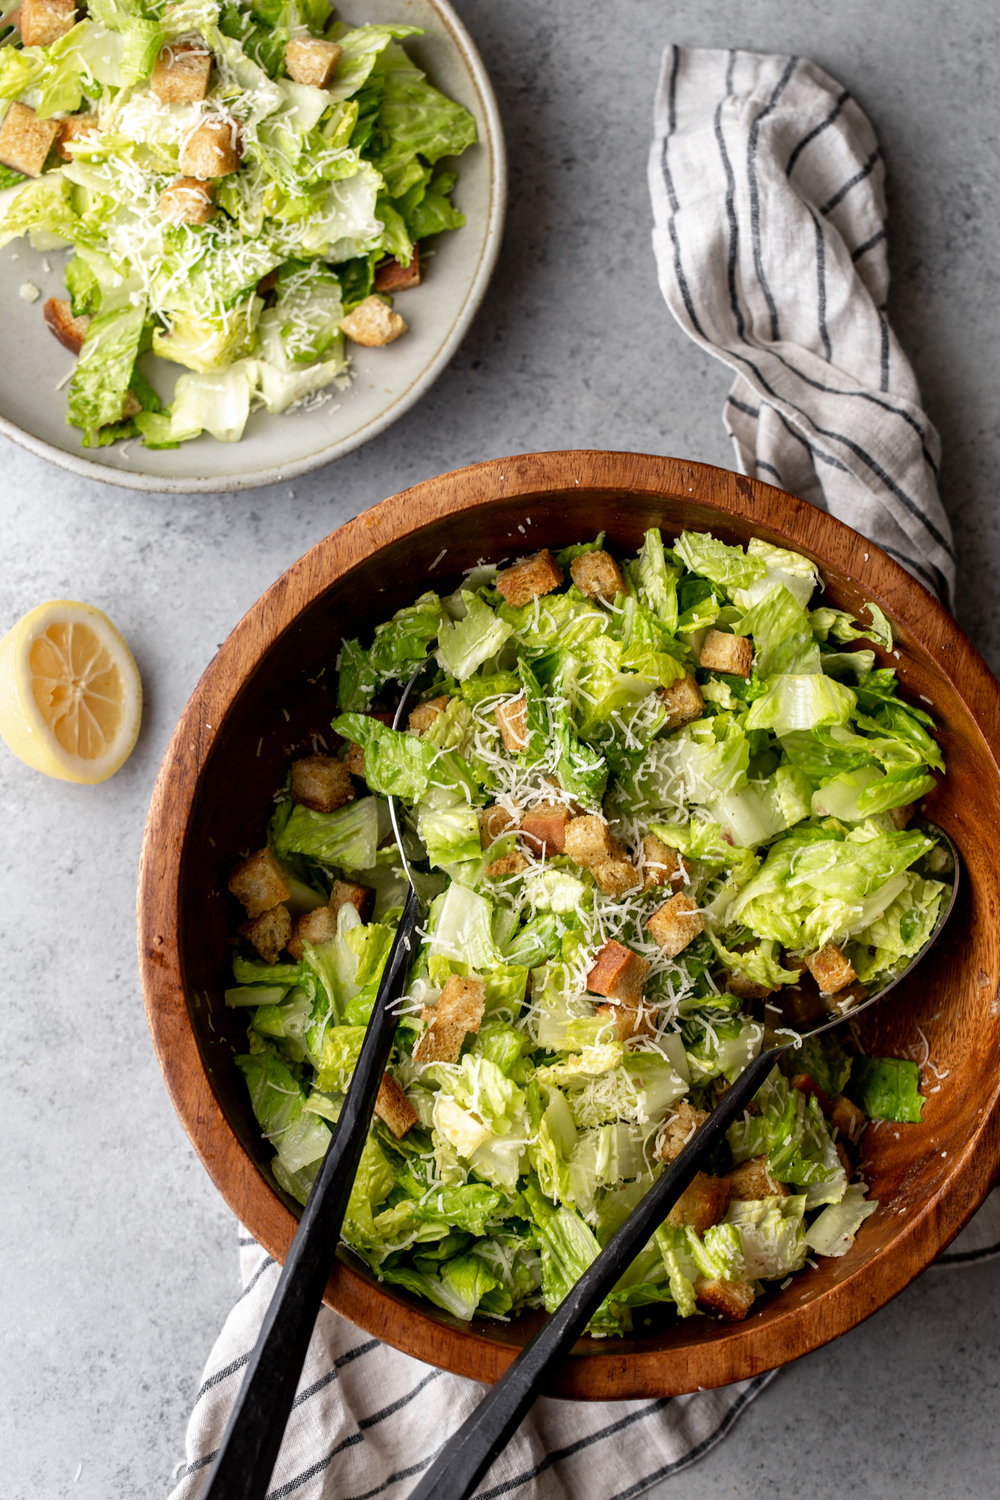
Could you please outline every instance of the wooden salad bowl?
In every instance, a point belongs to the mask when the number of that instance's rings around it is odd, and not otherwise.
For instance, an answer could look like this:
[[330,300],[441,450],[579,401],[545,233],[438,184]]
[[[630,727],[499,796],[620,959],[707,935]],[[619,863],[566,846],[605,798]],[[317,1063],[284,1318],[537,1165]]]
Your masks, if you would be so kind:
[[[1000,814],[1000,686],[968,639],[941,605],[900,566],[848,527],[785,492],[722,470],[656,456],[570,450],[484,462],[416,485],[350,520],[286,571],[238,624],[205,671],[170,742],[153,796],[141,859],[138,901],[139,958],[148,1022],[168,1089],[188,1136],[229,1206],[270,1255],[283,1262],[297,1225],[298,1208],[278,1189],[233,1056],[245,1043],[246,1015],[224,1006],[237,910],[225,886],[238,856],[263,843],[267,818],[293,752],[309,751],[335,715],[335,662],[341,636],[362,634],[428,587],[449,592],[467,567],[607,534],[611,548],[634,553],[647,527],[708,529],[729,543],[759,537],[804,553],[819,565],[829,603],[855,613],[873,599],[892,620],[897,643],[879,662],[897,668],[905,695],[931,707],[949,772],[922,806],[954,839],[965,865],[958,906],[944,935],[914,976],[857,1021],[862,1046],[873,1054],[927,1058],[923,1123],[869,1126],[861,1148],[876,1210],[845,1257],[825,1260],[759,1300],[745,1322],[725,1326],[700,1315],[681,1321],[655,1309],[628,1339],[582,1339],[550,1389],[553,1395],[593,1399],[657,1397],[721,1385],[786,1363],[846,1331],[887,1302],[925,1268],[964,1225],[1000,1174],[1000,866],[996,853]],[[480,1319],[467,1324],[385,1285],[341,1245],[329,1279],[325,1301],[363,1329],[423,1361],[484,1381],[496,1381],[539,1323],[539,1312],[504,1323]]]

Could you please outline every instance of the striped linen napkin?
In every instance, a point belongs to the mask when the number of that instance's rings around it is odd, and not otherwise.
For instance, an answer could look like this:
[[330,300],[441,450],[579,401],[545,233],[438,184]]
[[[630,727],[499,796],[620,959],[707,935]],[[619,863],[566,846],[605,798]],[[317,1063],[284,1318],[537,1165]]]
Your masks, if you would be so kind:
[[[664,56],[650,163],[655,248],[664,297],[685,332],[736,371],[726,415],[741,469],[813,501],[875,540],[929,585],[949,597],[954,583],[954,553],[936,485],[938,438],[921,409],[914,376],[886,321],[887,268],[881,158],[869,123],[851,97],[812,63],[783,57],[670,48]],[[484,1388],[383,1346],[325,1307],[317,1323],[268,1500],[402,1500],[447,1437],[473,1409]],[[508,1496],[628,1500],[698,1458],[720,1440],[773,1373],[721,1389],[668,1399],[594,1403],[541,1399],[483,1480],[479,1500]],[[277,1264],[244,1232],[240,1241],[243,1290],[208,1360],[187,1433],[187,1464],[171,1500],[197,1500],[279,1275]],[[996,1193],[941,1261],[959,1265],[1000,1251],[1000,1199]]]

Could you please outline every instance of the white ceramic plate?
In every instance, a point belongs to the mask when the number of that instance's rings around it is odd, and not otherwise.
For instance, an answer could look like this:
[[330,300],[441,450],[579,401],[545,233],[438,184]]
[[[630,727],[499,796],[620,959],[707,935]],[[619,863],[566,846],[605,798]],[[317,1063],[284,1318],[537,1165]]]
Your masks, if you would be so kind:
[[[0,363],[0,431],[29,450],[79,474],[131,488],[161,492],[233,490],[290,479],[339,458],[382,432],[420,398],[449,362],[481,302],[500,248],[506,197],[506,163],[501,123],[491,85],[471,38],[447,0],[351,0],[336,11],[352,24],[394,22],[424,27],[425,34],[405,44],[436,87],[466,106],[476,118],[480,139],[459,158],[455,201],[468,218],[464,228],[436,238],[422,285],[401,295],[396,303],[411,328],[403,338],[381,350],[351,346],[353,378],[349,386],[315,409],[273,416],[262,410],[253,414],[239,443],[225,444],[205,435],[174,450],[148,451],[137,441],[94,450],[81,448],[79,431],[65,423],[66,390],[57,388],[72,368],[72,358],[47,331],[41,314],[45,297],[66,295],[61,271],[68,252],[41,255],[19,240],[0,251],[0,310],[5,358]],[[18,292],[28,280],[41,288],[42,299],[30,304]]]

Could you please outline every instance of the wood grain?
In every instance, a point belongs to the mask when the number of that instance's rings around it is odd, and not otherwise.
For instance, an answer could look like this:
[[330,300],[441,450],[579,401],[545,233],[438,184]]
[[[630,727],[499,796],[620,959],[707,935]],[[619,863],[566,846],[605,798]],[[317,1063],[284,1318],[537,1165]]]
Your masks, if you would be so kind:
[[[139,960],[148,1020],[166,1085],[193,1144],[226,1201],[263,1246],[282,1261],[295,1229],[297,1210],[277,1189],[232,1056],[244,1043],[246,1020],[223,1006],[235,916],[225,882],[236,857],[262,843],[267,813],[292,751],[309,745],[333,718],[335,663],[340,638],[361,633],[428,586],[445,590],[477,559],[497,560],[606,533],[611,549],[634,552],[646,527],[707,529],[728,542],[756,536],[802,551],[820,566],[828,602],[864,616],[864,601],[875,600],[892,621],[897,638],[891,657],[906,694],[935,713],[948,766],[948,777],[922,805],[960,847],[965,869],[961,900],[943,939],[914,977],[859,1021],[864,1044],[873,1052],[930,1056],[941,1076],[924,1070],[929,1092],[921,1125],[869,1127],[861,1151],[878,1208],[844,1258],[830,1259],[759,1302],[746,1322],[728,1328],[701,1317],[675,1322],[663,1315],[625,1341],[582,1339],[551,1393],[589,1399],[659,1396],[728,1383],[793,1360],[857,1324],[907,1285],[963,1226],[1000,1174],[1000,868],[995,852],[1000,816],[1000,687],[968,639],[932,595],[875,546],[821,511],[766,485],[708,466],[653,456],[584,451],[523,455],[461,469],[388,498],[326,538],[283,574],[232,632],[204,673],[171,740],[152,799],[141,860],[138,913]],[[328,1285],[327,1301],[367,1331],[423,1360],[485,1381],[497,1379],[537,1324],[538,1313],[505,1324],[460,1322],[385,1287],[343,1246]]]

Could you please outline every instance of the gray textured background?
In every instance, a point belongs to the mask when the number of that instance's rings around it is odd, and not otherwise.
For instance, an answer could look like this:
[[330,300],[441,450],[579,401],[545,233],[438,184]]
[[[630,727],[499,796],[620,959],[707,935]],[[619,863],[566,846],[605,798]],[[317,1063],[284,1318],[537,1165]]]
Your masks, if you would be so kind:
[[[458,0],[496,86],[511,153],[510,213],[499,273],[463,349],[430,395],[381,439],[309,480],[229,497],[148,498],[79,480],[3,443],[0,632],[36,601],[68,595],[105,607],[130,641],[143,674],[148,703],[138,750],[114,780],[92,790],[45,781],[0,752],[5,1207],[1,1222],[3,1343],[0,1496],[119,1500],[165,1495],[183,1448],[183,1428],[202,1364],[237,1287],[235,1228],[173,1117],[145,1029],[134,960],[133,889],[145,809],[170,730],[214,649],[262,590],[303,551],[350,515],[413,482],[467,462],[518,451],[579,445],[631,449],[730,463],[720,412],[729,377],[676,330],[656,291],[645,168],[658,54],[668,40],[811,55],[856,95],[875,123],[888,163],[894,325],[917,368],[928,411],[944,439],[943,491],[959,544],[961,619],[995,670],[1000,666],[996,573],[1000,552],[996,497],[998,442],[997,95],[1000,90],[1000,24],[978,0],[743,3]],[[996,1494],[1000,1326],[995,1267],[931,1272],[861,1328],[782,1374],[707,1458],[654,1492],[663,1500],[717,1496],[987,1497]]]

